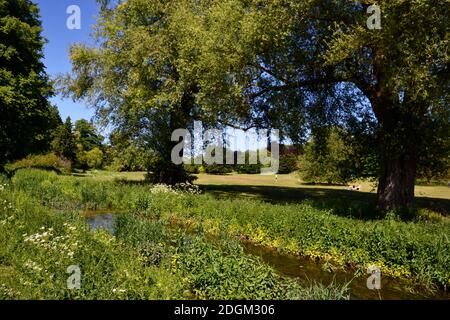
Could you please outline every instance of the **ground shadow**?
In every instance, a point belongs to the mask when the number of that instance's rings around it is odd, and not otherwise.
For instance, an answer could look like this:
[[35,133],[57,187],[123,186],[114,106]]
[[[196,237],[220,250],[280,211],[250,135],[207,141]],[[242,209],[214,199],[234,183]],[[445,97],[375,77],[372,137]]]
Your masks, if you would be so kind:
[[[292,187],[270,186],[238,185],[201,185],[202,189],[218,198],[233,198],[256,199],[275,204],[287,204],[299,203],[308,200],[315,208],[332,210],[334,214],[364,220],[370,220],[384,218],[384,214],[376,209],[376,195],[373,193],[317,187],[312,188],[306,187],[298,188]],[[416,197],[416,204],[418,208],[426,208],[440,213],[444,215],[449,215],[450,211],[450,200],[445,199]]]

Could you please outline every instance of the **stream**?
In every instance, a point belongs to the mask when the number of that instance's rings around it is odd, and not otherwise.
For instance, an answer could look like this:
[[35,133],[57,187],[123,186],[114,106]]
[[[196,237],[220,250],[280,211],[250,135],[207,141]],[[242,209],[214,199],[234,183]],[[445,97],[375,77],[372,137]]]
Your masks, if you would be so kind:
[[[381,290],[369,290],[366,283],[368,275],[355,278],[351,272],[339,271],[330,272],[323,269],[321,264],[304,257],[281,253],[274,249],[252,243],[248,241],[242,241],[241,243],[246,254],[260,257],[264,262],[274,268],[276,272],[283,276],[295,279],[306,286],[312,281],[318,282],[327,285],[334,281],[338,284],[342,285],[350,282],[349,286],[351,299],[362,300],[422,300],[427,299],[450,300],[450,293],[440,290],[435,292],[431,292],[423,287],[416,285],[397,279],[381,276]],[[89,212],[84,215],[87,223],[92,230],[102,228],[114,235],[114,213],[102,212]]]

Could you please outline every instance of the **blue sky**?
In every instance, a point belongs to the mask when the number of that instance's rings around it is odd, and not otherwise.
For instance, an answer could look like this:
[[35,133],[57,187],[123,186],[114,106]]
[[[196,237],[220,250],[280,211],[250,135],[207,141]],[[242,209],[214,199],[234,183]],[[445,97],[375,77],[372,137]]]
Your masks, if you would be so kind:
[[[90,35],[92,32],[92,26],[96,21],[95,17],[98,11],[95,0],[33,0],[40,8],[43,27],[43,35],[47,40],[44,51],[45,57],[44,61],[48,75],[53,78],[60,73],[65,73],[71,71],[71,66],[68,53],[71,44],[76,43],[94,44]],[[63,120],[69,115],[73,121],[83,118],[89,119],[94,115],[94,111],[80,102],[73,103],[71,99],[63,99],[59,95],[51,99],[53,104],[57,105],[60,111]],[[69,30],[66,26],[66,22],[69,17],[65,10],[71,5],[78,5],[81,10],[81,30]]]

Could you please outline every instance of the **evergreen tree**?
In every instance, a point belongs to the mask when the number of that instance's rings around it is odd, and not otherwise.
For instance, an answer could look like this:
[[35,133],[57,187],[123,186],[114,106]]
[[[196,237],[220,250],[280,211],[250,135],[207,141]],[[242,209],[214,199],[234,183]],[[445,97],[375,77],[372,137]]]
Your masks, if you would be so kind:
[[65,122],[65,123],[61,125],[56,129],[55,133],[55,137],[52,143],[52,147],[54,152],[59,156],[71,161],[73,164],[76,160],[76,156],[77,148],[75,137],[72,130],[72,125],[70,117],[68,117]]
[[41,25],[38,7],[29,0],[0,0],[0,150],[0,171],[6,162],[24,157],[29,154],[47,151],[50,147],[52,131],[61,121],[57,109],[49,103],[48,99],[52,94],[52,87],[46,74],[41,60],[44,40],[41,35]]

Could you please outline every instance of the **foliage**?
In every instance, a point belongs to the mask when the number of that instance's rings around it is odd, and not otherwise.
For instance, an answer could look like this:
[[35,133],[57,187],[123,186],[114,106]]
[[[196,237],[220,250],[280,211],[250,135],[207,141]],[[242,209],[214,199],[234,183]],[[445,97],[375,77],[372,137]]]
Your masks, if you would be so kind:
[[[180,299],[184,294],[178,278],[166,270],[152,266],[145,266],[141,255],[132,247],[125,245],[103,231],[91,232],[77,214],[54,214],[31,199],[28,195],[18,192],[11,193],[7,190],[7,194],[0,194],[0,200],[6,197],[10,206],[0,209],[0,238],[2,245],[0,249],[0,268],[11,271],[7,276],[1,275],[0,299]],[[70,265],[79,265],[81,272],[81,290],[71,290],[67,288],[67,280],[70,275],[65,272]]]
[[129,209],[138,216],[159,219],[168,223],[174,219],[192,226],[203,229],[207,234],[218,235],[224,233],[234,236],[242,236],[261,244],[271,246],[283,251],[322,259],[339,266],[352,266],[365,272],[367,265],[377,265],[381,267],[383,274],[413,279],[426,284],[444,287],[449,285],[450,275],[447,267],[450,261],[449,241],[450,225],[446,219],[402,221],[393,219],[363,221],[338,215],[350,210],[348,203],[344,203],[342,212],[338,202],[335,209],[317,209],[312,203],[274,205],[253,200],[217,200],[208,195],[203,195],[179,192],[149,192],[148,186],[117,183],[110,181],[97,181],[60,176],[52,173],[29,170],[20,170],[13,179],[14,187],[19,191],[25,192],[45,204],[55,208],[67,207],[71,208],[83,206],[87,207]]
[[92,168],[99,169],[102,167],[104,155],[102,151],[98,148],[95,148],[87,152],[86,153],[86,161],[89,168]]
[[339,266],[352,265],[364,270],[369,264],[379,265],[385,274],[397,277],[412,278],[430,284],[437,284],[444,287],[449,285],[450,276],[446,266],[450,258],[448,251],[449,241],[450,224],[444,221],[434,222],[404,222],[393,220],[369,221],[365,222],[334,215],[332,211],[316,209],[308,203],[297,205],[272,205],[255,201],[221,201],[203,197],[199,199],[181,200],[174,199],[169,209],[161,204],[156,207],[161,217],[173,217],[194,223],[208,232],[215,234],[221,230],[235,236],[239,235],[262,244],[293,253],[331,261]]
[[354,179],[360,175],[353,175],[352,165],[356,162],[356,155],[352,146],[345,141],[342,135],[342,131],[333,128],[325,139],[325,143],[318,143],[316,137],[306,144],[304,151],[300,158],[300,176],[302,180],[306,182],[333,183],[345,183]]
[[[245,255],[241,246],[235,240],[221,239],[215,244],[206,243],[199,237],[188,237],[182,238],[183,242],[172,259],[173,268],[182,274],[187,285],[193,288],[195,293],[199,298],[219,300],[228,299],[251,299],[255,300],[274,299],[312,299],[312,296],[318,292],[317,288],[311,289],[311,294],[305,294],[305,290],[292,280],[280,279],[273,270],[262,263],[259,259]],[[318,299],[345,299],[345,292],[339,295],[323,294],[316,295]]]
[[288,174],[294,172],[298,170],[298,156],[294,153],[282,153],[281,155],[280,153],[279,165],[279,169],[278,173],[283,174]]
[[204,167],[204,171],[209,174],[222,175],[228,174],[232,172],[233,171],[233,167],[229,165],[219,164],[215,164],[207,165],[209,164],[204,164],[203,167]]
[[112,148],[112,159],[111,168],[116,171],[122,172],[123,171],[146,171],[149,167],[154,158],[154,154],[151,150],[147,150],[132,143],[128,143],[126,146],[118,145],[114,145]]
[[18,0],[14,1],[0,0],[0,9],[0,67],[0,171],[6,161],[13,161],[24,157],[29,154],[49,151],[52,131],[61,121],[56,107],[52,106],[48,100],[52,93],[52,88],[41,59],[44,40],[41,35],[41,26],[38,7],[29,0]]
[[185,171],[190,174],[199,174],[200,172],[201,165],[191,164],[184,164],[183,166]]
[[[250,163],[250,157],[258,157],[258,152],[252,151],[246,151],[244,154],[245,163],[243,164],[236,164],[235,163],[234,168],[238,173],[243,174],[260,174],[263,166],[261,163],[251,164]],[[235,158],[235,162],[237,163],[237,159],[240,155],[241,156],[240,152],[236,152]]]
[[[439,140],[448,140],[448,54],[447,23],[448,7],[446,2],[407,2],[399,0],[380,3],[383,27],[377,31],[366,27],[368,1],[355,2],[278,0],[262,1],[229,0],[220,2],[180,0],[169,7],[162,1],[131,0],[104,10],[98,25],[100,48],[89,48],[79,45],[72,49],[73,74],[65,78],[66,89],[76,98],[88,98],[122,130],[141,137],[169,163],[170,142],[161,143],[161,137],[168,137],[176,126],[184,128],[194,119],[210,124],[280,128],[283,136],[295,142],[305,142],[310,132],[332,125],[343,125],[355,134],[370,134],[376,151],[379,182],[379,206],[385,210],[399,206],[412,206],[417,162],[425,163],[424,159],[444,159],[449,151]],[[342,180],[340,173],[327,178]],[[126,88],[118,98],[116,88]],[[168,167],[170,173],[179,172]],[[433,137],[437,131],[440,139]]]
[[26,158],[5,166],[5,170],[10,174],[12,174],[18,170],[28,168],[44,169],[49,170],[53,170],[59,173],[71,173],[71,163],[68,161],[60,158],[53,153],[43,155],[31,155]]
[[54,139],[52,143],[52,149],[57,155],[70,161],[75,164],[77,153],[77,147],[75,137],[73,133],[72,123],[70,117],[68,117],[64,124],[60,125],[55,131],[54,135]]
[[352,132],[340,127],[332,127],[315,132],[310,141],[305,144],[303,151],[300,157],[299,171],[301,179],[306,182],[323,183],[346,183],[359,178],[368,179],[376,178],[379,170],[379,166],[377,156],[371,147],[374,142],[370,136],[362,133],[355,137]]
[[[269,298],[308,299],[348,299],[346,291],[334,285],[332,291],[320,285],[305,289],[292,280],[283,279],[275,274],[273,270],[258,259],[245,256],[235,240],[222,240],[219,248],[207,243],[200,237],[191,237],[166,227],[163,223],[127,214],[118,214],[115,224],[116,237],[102,230],[90,231],[78,213],[68,208],[57,213],[49,207],[44,207],[36,201],[44,191],[36,189],[32,192],[30,187],[46,181],[57,183],[63,180],[66,191],[70,191],[70,182],[81,188],[76,178],[58,177],[52,173],[33,170],[21,170],[14,179],[15,190],[8,186],[0,189],[0,240],[2,244],[0,251],[0,299],[150,299],[215,298],[230,299],[234,298],[249,299],[253,297]],[[79,265],[81,273],[81,289],[75,290],[67,289],[67,266]],[[114,188],[123,188],[132,195],[133,186],[113,184]],[[161,198],[171,194],[157,192],[152,194]],[[142,195],[148,195],[141,187],[135,190],[142,191]],[[67,192],[62,192],[59,197],[67,197]]]
[[75,140],[76,148],[76,166],[81,169],[86,170],[90,168],[94,168],[98,169],[102,167],[104,160],[103,147],[102,142],[104,138],[97,133],[95,126],[91,123],[84,119],[76,120],[73,130],[73,139]]
[[[147,263],[153,265],[161,265],[165,258],[170,258],[170,269],[181,276],[183,285],[197,298],[204,299],[347,299],[347,292],[336,285],[332,286],[335,291],[326,292],[323,286],[318,285],[308,288],[304,288],[294,281],[281,278],[269,267],[264,264],[257,258],[253,258],[245,255],[242,248],[238,242],[227,237],[223,237],[212,243],[205,242],[204,237],[188,235],[165,228],[161,222],[142,219],[126,214],[118,216],[116,223],[117,237],[139,248],[146,258]],[[165,247],[166,243],[171,243],[171,247]]]
[[[116,132],[132,140],[137,137],[146,148],[157,153],[156,160],[145,164],[152,181],[173,184],[186,181],[186,175],[182,167],[172,165],[170,159],[171,151],[174,145],[169,138],[175,129],[186,128],[189,124],[189,115],[194,108],[192,93],[197,88],[187,79],[181,79],[175,64],[177,60],[175,37],[165,37],[164,35],[170,28],[164,27],[165,23],[160,24],[161,29],[154,28],[143,33],[143,27],[155,19],[165,19],[165,12],[171,10],[161,2],[135,1],[134,0],[117,6],[114,11],[104,10],[98,22],[98,41],[106,40],[100,47],[104,49],[91,48],[81,45],[74,46],[71,50],[74,75],[63,80],[64,90],[70,92],[75,99],[89,99],[98,110],[98,115],[106,115],[103,120],[112,124]],[[147,18],[142,19],[133,18],[143,13]],[[146,65],[145,70],[133,66]],[[128,89],[116,91],[119,86]],[[151,52],[160,52],[153,56]],[[109,111],[104,109],[107,103]],[[136,61],[130,65],[130,61]],[[87,63],[90,67],[86,68]]]
[[101,135],[97,133],[97,130],[93,124],[84,119],[80,119],[75,122],[74,130],[73,130],[78,144],[80,145],[79,149],[81,149],[86,152],[88,152],[96,148],[99,149],[102,147],[102,143],[104,139]]

